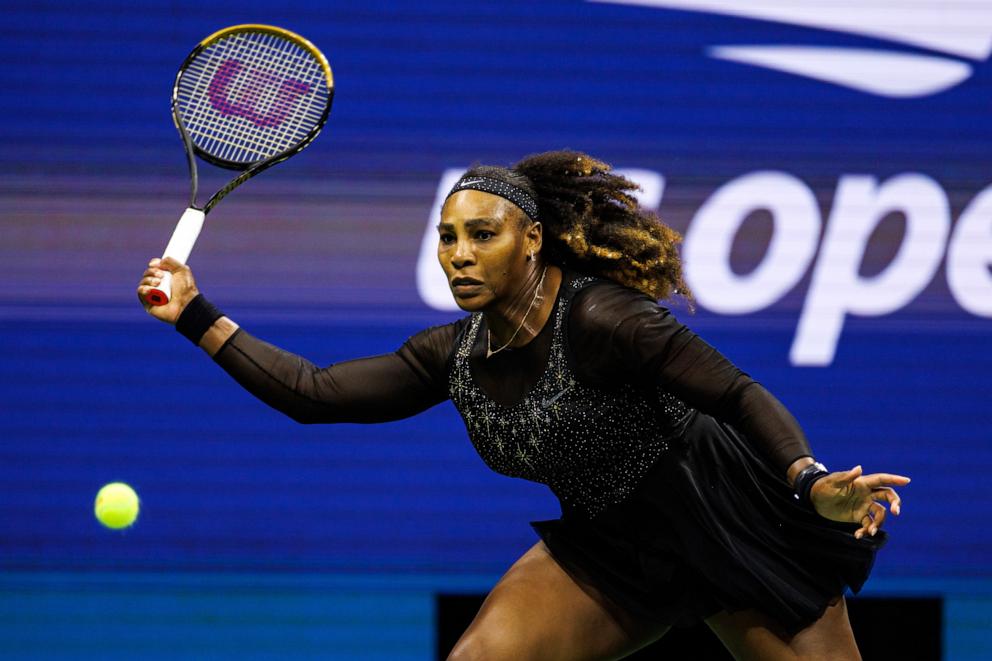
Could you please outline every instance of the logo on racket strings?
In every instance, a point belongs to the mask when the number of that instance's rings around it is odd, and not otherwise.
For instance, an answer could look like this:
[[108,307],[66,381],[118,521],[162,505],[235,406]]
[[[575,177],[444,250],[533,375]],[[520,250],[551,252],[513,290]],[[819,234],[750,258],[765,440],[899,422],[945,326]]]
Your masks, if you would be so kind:
[[[223,116],[241,116],[259,127],[272,127],[280,125],[290,113],[300,98],[309,92],[311,88],[309,84],[290,78],[286,78],[258,69],[251,69],[244,73],[240,85],[233,84],[245,68],[243,63],[235,59],[228,59],[220,66],[212,79],[208,89],[208,96],[213,107]],[[277,89],[267,111],[263,113],[259,111],[260,101],[263,97],[271,95],[273,88]],[[231,86],[235,88],[232,97]]]

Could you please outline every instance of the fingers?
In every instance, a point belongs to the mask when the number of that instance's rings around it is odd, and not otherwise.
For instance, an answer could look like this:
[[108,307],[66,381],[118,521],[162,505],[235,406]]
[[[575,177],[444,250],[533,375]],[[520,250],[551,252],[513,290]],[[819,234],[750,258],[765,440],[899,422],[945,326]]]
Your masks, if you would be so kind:
[[906,476],[884,473],[876,473],[864,477],[865,484],[872,489],[888,485],[897,485],[901,486],[909,483],[912,479]]
[[185,265],[172,257],[165,257],[159,261],[158,267],[171,272],[177,271],[185,267]]
[[137,286],[136,292],[140,303],[147,312],[151,312],[154,306],[149,303],[146,298],[152,290],[152,286],[145,284]]
[[860,523],[862,527],[855,532],[854,536],[860,539],[864,534],[875,535],[885,518],[886,512],[885,508],[874,500],[868,509],[868,513],[862,517]]
[[863,477],[863,484],[869,488],[874,489],[885,487],[888,485],[893,485],[902,486],[910,483],[911,479],[907,476],[885,473],[878,473],[862,476],[862,466],[859,465],[847,471],[836,473],[836,479],[841,482],[852,482],[859,477]]
[[[880,503],[873,500],[869,506],[867,512],[861,519],[860,523],[862,527],[855,532],[855,537],[860,539],[865,533],[874,536],[885,521],[887,514],[886,508]],[[892,503],[893,511],[898,515],[898,508],[900,500],[897,494],[893,490],[889,489],[887,493],[880,494]]]
[[863,537],[865,533],[869,531],[873,521],[872,517],[868,513],[862,517],[860,522],[859,522],[862,527],[854,533],[855,538],[859,539]]
[[860,539],[866,534],[874,536],[885,520],[888,512],[883,502],[888,503],[893,513],[899,515],[901,511],[901,499],[894,489],[890,485],[906,485],[911,481],[910,477],[895,474],[883,473],[878,473],[862,476],[863,467],[859,465],[847,471],[836,473],[836,480],[842,484],[848,483],[853,493],[859,493],[857,500],[861,500],[865,494],[865,487],[870,491],[870,501],[864,515],[859,521],[860,527],[854,534],[856,538]]
[[888,502],[890,506],[889,508],[894,514],[899,515],[901,507],[901,499],[895,490],[890,487],[878,487],[873,489],[872,498],[875,499],[883,499]]
[[148,265],[150,269],[157,269],[174,272],[185,267],[186,265],[172,257],[166,257],[162,258],[154,258],[149,261]]
[[149,261],[148,268],[144,271],[136,289],[137,296],[142,305],[146,310],[150,310],[152,306],[146,301],[146,296],[149,294],[152,287],[156,287],[161,284],[161,280],[164,276],[166,271],[161,268],[163,260],[158,258],[154,258]]
[[862,474],[862,465],[858,465],[848,471],[838,472],[838,479],[843,482],[851,482]]
[[868,533],[874,536],[886,518],[887,512],[886,508],[877,502],[873,502],[869,509],[873,519],[873,523],[871,524]]

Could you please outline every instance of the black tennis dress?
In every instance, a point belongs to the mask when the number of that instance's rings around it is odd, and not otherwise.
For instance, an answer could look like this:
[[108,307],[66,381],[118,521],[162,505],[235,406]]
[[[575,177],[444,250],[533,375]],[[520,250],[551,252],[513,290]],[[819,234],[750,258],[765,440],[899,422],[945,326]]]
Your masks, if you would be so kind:
[[613,282],[565,271],[552,314],[539,334],[527,345],[486,357],[486,321],[481,313],[416,334],[394,353],[318,367],[239,330],[215,356],[215,361],[252,393],[300,422],[379,422],[407,417],[449,398],[454,403],[482,460],[499,473],[547,484],[561,502],[562,518],[531,523],[561,566],[572,575],[593,585],[627,613],[661,624],[688,626],[722,610],[759,609],[792,634],[813,622],[846,587],[860,592],[887,534],[854,538],[859,524],[832,522],[797,502],[786,478],[786,468],[797,458],[813,455],[796,420],[772,394],[736,367],[646,295]]

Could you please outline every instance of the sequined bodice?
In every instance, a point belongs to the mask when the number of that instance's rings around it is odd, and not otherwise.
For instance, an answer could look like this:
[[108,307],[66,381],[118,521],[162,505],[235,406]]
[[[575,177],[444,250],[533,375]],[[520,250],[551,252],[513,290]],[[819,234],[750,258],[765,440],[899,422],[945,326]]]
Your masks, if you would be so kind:
[[547,484],[558,497],[565,509],[590,517],[630,495],[649,468],[674,445],[693,410],[662,388],[650,392],[628,385],[606,388],[580,383],[569,364],[565,339],[568,307],[574,293],[595,280],[583,275],[562,282],[563,291],[552,314],[553,334],[546,369],[536,383],[518,403],[509,407],[498,404],[479,387],[471,374],[470,355],[482,322],[481,312],[474,314],[457,344],[451,366],[448,392],[466,425],[472,443],[486,464],[499,473]]

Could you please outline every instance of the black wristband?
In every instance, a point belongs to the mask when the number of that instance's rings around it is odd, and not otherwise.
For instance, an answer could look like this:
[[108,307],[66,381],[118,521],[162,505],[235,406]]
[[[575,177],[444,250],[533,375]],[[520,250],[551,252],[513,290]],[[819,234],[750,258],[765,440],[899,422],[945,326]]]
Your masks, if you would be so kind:
[[829,474],[828,470],[822,463],[814,462],[802,470],[797,476],[794,483],[794,496],[805,506],[812,508],[810,497],[812,486],[818,479]]
[[207,331],[220,317],[224,316],[222,312],[206,299],[202,294],[198,294],[186,306],[176,321],[175,329],[194,344],[199,345],[200,340]]

